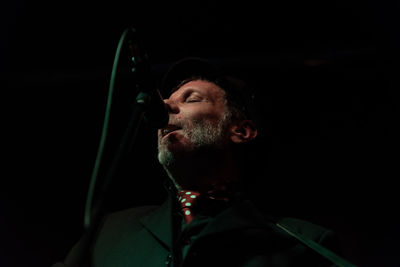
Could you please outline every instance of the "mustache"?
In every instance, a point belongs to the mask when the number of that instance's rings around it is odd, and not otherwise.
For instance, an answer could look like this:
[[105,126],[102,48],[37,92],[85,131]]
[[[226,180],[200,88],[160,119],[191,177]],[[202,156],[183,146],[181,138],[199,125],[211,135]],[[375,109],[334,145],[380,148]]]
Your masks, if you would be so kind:
[[175,130],[180,129],[186,132],[187,128],[187,123],[185,123],[181,120],[172,118],[171,117],[168,123],[165,127],[158,129],[158,134],[159,138],[163,137],[164,136],[168,133]]
[[168,124],[169,125],[175,126],[181,128],[183,128],[185,124],[179,119],[171,118],[170,117]]

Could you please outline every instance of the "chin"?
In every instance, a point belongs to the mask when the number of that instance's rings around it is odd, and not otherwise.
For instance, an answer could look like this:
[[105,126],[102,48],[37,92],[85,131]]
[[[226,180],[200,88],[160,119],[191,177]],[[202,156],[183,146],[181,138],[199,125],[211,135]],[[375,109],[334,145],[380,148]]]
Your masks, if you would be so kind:
[[169,135],[159,140],[159,150],[167,150],[171,152],[172,153],[183,153],[192,151],[194,147],[192,143],[188,139],[184,138],[178,138],[174,135]]
[[170,166],[178,161],[180,161],[180,159],[184,159],[194,152],[194,147],[188,144],[176,143],[170,143],[166,144],[164,143],[159,145],[158,152],[158,160],[161,164],[166,166]]
[[158,160],[160,164],[166,167],[173,165],[175,161],[175,157],[174,154],[167,150],[163,150],[158,152]]

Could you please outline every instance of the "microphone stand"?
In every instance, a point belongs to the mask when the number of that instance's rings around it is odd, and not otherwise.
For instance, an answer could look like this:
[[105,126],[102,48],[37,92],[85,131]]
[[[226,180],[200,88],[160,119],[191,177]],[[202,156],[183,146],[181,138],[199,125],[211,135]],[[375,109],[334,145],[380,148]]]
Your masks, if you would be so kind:
[[[143,74],[148,74],[149,68],[147,58],[147,54],[143,54],[138,48],[136,43],[132,41],[133,38],[129,39],[129,45],[131,52],[131,63],[133,63],[132,72],[136,77],[136,86],[139,90],[128,124],[108,170],[105,175],[104,182],[99,186],[95,186],[99,175],[99,170],[107,132],[109,118],[117,66],[121,50],[127,36],[135,37],[136,31],[134,28],[128,28],[123,33],[119,42],[115,58],[111,77],[107,108],[103,127],[103,131],[98,152],[89,187],[85,209],[84,222],[85,231],[82,237],[75,247],[71,250],[64,263],[66,267],[76,267],[91,266],[90,250],[104,215],[104,204],[108,191],[108,189],[124,154],[129,151],[130,144],[135,142],[138,131],[144,120],[144,115],[150,105],[153,96],[151,94],[148,87],[148,77],[143,77]],[[95,189],[98,190],[95,197]]]

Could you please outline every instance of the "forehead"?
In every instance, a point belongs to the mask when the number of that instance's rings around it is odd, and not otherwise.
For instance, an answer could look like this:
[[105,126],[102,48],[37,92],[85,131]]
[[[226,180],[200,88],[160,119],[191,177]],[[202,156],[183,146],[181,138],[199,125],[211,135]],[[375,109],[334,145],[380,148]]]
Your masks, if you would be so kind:
[[182,84],[179,88],[172,92],[172,93],[169,98],[173,98],[178,97],[188,92],[194,92],[199,93],[206,97],[213,99],[217,99],[225,96],[225,94],[224,90],[214,83],[206,80],[197,79],[199,80],[192,80]]

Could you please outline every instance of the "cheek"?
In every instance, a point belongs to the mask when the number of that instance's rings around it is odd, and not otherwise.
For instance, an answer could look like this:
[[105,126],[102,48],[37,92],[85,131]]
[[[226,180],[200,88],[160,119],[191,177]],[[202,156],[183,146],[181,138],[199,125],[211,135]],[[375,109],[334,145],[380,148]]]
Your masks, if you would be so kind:
[[[198,130],[204,128],[206,126],[217,127],[223,117],[223,115],[215,110],[215,108],[203,108],[205,107],[191,110],[186,110],[182,108],[180,113],[172,116],[169,120],[173,123],[176,123],[182,127],[181,131],[169,137],[170,141],[182,143],[180,144],[184,145],[190,145],[190,140],[194,130]],[[161,139],[159,130],[159,143]]]
[[196,112],[191,112],[186,114],[183,118],[188,126],[189,127],[193,127],[194,124],[198,124],[205,123],[209,125],[217,125],[223,116],[214,109],[208,108],[210,109],[203,109],[199,110]]

